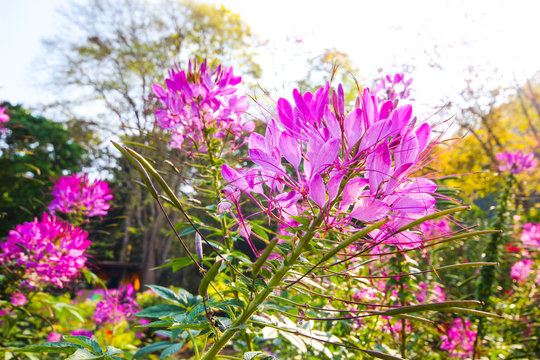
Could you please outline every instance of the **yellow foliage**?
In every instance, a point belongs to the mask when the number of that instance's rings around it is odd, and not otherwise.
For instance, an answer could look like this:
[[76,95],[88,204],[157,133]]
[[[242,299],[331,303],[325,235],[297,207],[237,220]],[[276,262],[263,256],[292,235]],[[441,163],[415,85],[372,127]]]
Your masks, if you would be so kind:
[[[505,175],[497,172],[497,165],[489,153],[493,156],[497,153],[506,150],[512,152],[520,150],[526,152],[538,151],[538,144],[530,128],[528,119],[524,115],[520,102],[517,98],[498,107],[490,109],[489,113],[478,119],[478,124],[472,127],[474,134],[462,132],[462,138],[451,145],[447,143],[438,146],[438,152],[442,152],[432,164],[441,174],[464,174],[448,180],[446,184],[460,188],[464,195],[472,199],[484,197],[489,194],[498,192],[501,188],[501,184],[505,181]],[[530,172],[519,174],[518,178],[525,197],[540,190],[540,165]],[[529,114],[533,117],[533,121],[538,123],[538,115],[529,104]]]

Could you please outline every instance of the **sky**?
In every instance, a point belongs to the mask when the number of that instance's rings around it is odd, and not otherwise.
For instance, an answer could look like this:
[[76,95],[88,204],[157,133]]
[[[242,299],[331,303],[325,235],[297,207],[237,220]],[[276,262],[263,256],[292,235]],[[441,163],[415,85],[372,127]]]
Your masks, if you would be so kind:
[[[469,0],[352,1],[286,0],[259,1],[249,0],[210,0],[215,4],[222,3],[233,12],[237,12],[266,43],[266,49],[260,58],[267,75],[261,82],[270,84],[302,77],[306,70],[303,64],[291,58],[291,46],[298,42],[312,56],[320,54],[326,49],[334,48],[349,55],[358,69],[360,78],[373,79],[381,68],[385,73],[401,70],[404,65],[413,65],[411,75],[414,79],[415,97],[419,102],[436,107],[453,98],[465,87],[466,79],[476,77],[490,86],[506,86],[515,80],[523,81],[540,69],[540,48],[537,44],[537,16],[540,6],[539,1]],[[36,80],[45,74],[38,74],[35,65],[43,54],[39,39],[55,32],[58,19],[56,10],[68,0],[0,0],[0,41],[2,48],[0,55],[0,99],[22,104],[30,108],[55,97],[43,91]]]

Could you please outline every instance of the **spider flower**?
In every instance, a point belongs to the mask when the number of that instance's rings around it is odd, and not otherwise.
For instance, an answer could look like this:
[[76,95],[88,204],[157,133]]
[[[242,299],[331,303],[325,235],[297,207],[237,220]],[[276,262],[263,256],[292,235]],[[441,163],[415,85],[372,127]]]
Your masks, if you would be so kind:
[[253,131],[254,122],[243,122],[242,115],[248,108],[246,96],[239,96],[235,94],[237,90],[236,86],[241,82],[241,77],[234,76],[232,67],[226,69],[220,66],[215,69],[210,68],[205,60],[199,67],[196,61],[190,62],[187,71],[181,70],[177,67],[170,69],[165,88],[155,84],[153,86],[154,93],[165,107],[156,111],[155,115],[157,123],[160,127],[172,131],[172,138],[171,147],[183,150],[203,152],[207,150],[207,141],[211,138],[220,139],[229,134],[233,135],[236,141],[242,135],[243,131]]
[[392,101],[399,100],[404,100],[410,98],[410,94],[411,90],[409,87],[413,80],[412,78],[406,79],[403,73],[396,73],[394,76],[387,75],[376,83],[373,88],[373,95],[375,95],[377,99],[380,103],[388,100]]
[[20,267],[24,269],[24,279],[21,285],[31,288],[36,288],[42,285],[47,285],[51,284],[61,288],[77,276],[79,270],[85,266],[86,260],[85,251],[91,243],[87,238],[87,233],[81,229],[50,215],[44,213],[40,221],[36,218],[33,222],[28,222],[17,226],[15,230],[10,231],[6,242],[0,244],[0,263],[6,266]]
[[103,299],[97,303],[94,315],[94,321],[98,324],[107,323],[116,324],[123,320],[132,320],[135,313],[139,311],[140,307],[136,302],[134,296],[134,288],[129,284],[126,286],[122,286],[117,289],[110,289],[103,292]]
[[12,295],[11,300],[12,305],[17,306],[23,306],[27,303],[27,299],[25,295],[24,294],[20,292],[17,292]]
[[277,116],[268,122],[265,134],[252,133],[249,139],[249,158],[256,166],[246,169],[234,169],[226,165],[222,166],[222,175],[227,185],[222,191],[227,200],[234,203],[240,228],[239,233],[246,233],[249,241],[247,221],[239,206],[239,199],[242,193],[247,193],[253,198],[258,194],[263,200],[256,200],[261,210],[291,228],[298,225],[294,218],[317,208],[326,214],[324,221],[327,228],[336,227],[352,232],[357,223],[371,223],[390,216],[391,220],[382,228],[370,234],[376,241],[396,244],[401,247],[413,247],[421,245],[422,238],[414,232],[406,231],[394,236],[394,231],[421,217],[435,212],[435,199],[433,195],[438,185],[424,177],[415,177],[413,173],[423,166],[422,161],[429,149],[431,127],[426,123],[417,126],[410,105],[397,106],[397,102],[387,101],[379,105],[377,100],[367,88],[357,100],[355,108],[345,113],[344,93],[341,84],[332,94],[330,103],[330,87],[328,83],[313,94],[309,92],[302,94],[297,90],[293,91],[294,105],[282,98],[277,101]]
[[467,359],[471,357],[473,352],[476,335],[476,331],[471,330],[471,323],[467,320],[464,322],[461,318],[456,318],[451,325],[447,333],[441,337],[442,342],[440,346],[440,349],[448,351],[451,358],[462,358]]
[[98,180],[90,181],[86,174],[81,175],[73,174],[75,175],[61,177],[55,185],[52,194],[54,198],[48,208],[50,212],[58,211],[64,213],[80,213],[87,217],[100,216],[106,215],[110,207],[110,202],[113,198],[107,182]]
[[530,259],[525,259],[527,260],[522,260],[515,263],[511,268],[511,272],[510,272],[512,279],[522,282],[526,281],[532,271],[533,261]]
[[496,157],[499,162],[499,171],[504,172],[510,172],[514,174],[518,174],[530,169],[534,168],[536,165],[536,161],[533,153],[526,153],[519,151],[513,153],[506,151],[496,154]]
[[525,247],[532,250],[540,250],[540,223],[525,223],[523,226],[523,232],[522,230],[521,240],[524,246]]
[[4,135],[6,134],[6,130],[4,126],[3,127],[3,123],[8,122],[10,118],[8,114],[5,113],[6,109],[7,108],[1,107],[0,108],[0,132],[1,130],[4,134]]
[[7,108],[1,107],[0,108],[0,123],[4,123],[9,121],[10,118],[8,114],[5,113],[6,109]]

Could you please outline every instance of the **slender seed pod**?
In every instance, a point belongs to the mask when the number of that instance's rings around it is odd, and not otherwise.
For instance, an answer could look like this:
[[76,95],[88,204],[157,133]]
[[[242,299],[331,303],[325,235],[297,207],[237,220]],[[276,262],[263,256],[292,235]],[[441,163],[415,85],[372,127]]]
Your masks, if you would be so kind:
[[219,259],[208,271],[201,281],[199,288],[199,295],[203,297],[206,296],[208,287],[211,281],[213,281],[217,274],[223,262],[223,259]]
[[203,259],[203,252],[202,243],[202,239],[199,233],[197,231],[195,234],[195,247],[196,253],[200,262],[202,263]]
[[252,267],[252,276],[255,278],[259,272],[262,267],[264,263],[268,258],[272,252],[275,246],[276,246],[279,239],[276,237],[270,242],[264,251]]

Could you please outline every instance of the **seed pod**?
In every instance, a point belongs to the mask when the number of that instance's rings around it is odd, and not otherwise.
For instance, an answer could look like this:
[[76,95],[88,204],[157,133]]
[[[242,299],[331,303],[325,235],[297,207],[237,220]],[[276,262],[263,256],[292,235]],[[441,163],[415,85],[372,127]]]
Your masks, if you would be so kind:
[[222,259],[219,259],[208,271],[201,281],[199,288],[199,295],[202,297],[206,296],[208,287],[211,281],[213,281],[216,276],[217,275],[223,261]]
[[252,277],[256,277],[262,267],[264,263],[270,255],[271,254],[279,239],[276,237],[270,242],[264,251],[252,267]]
[[197,231],[195,234],[195,247],[196,253],[200,262],[202,263],[203,259],[203,252],[202,243],[202,239],[199,233]]

